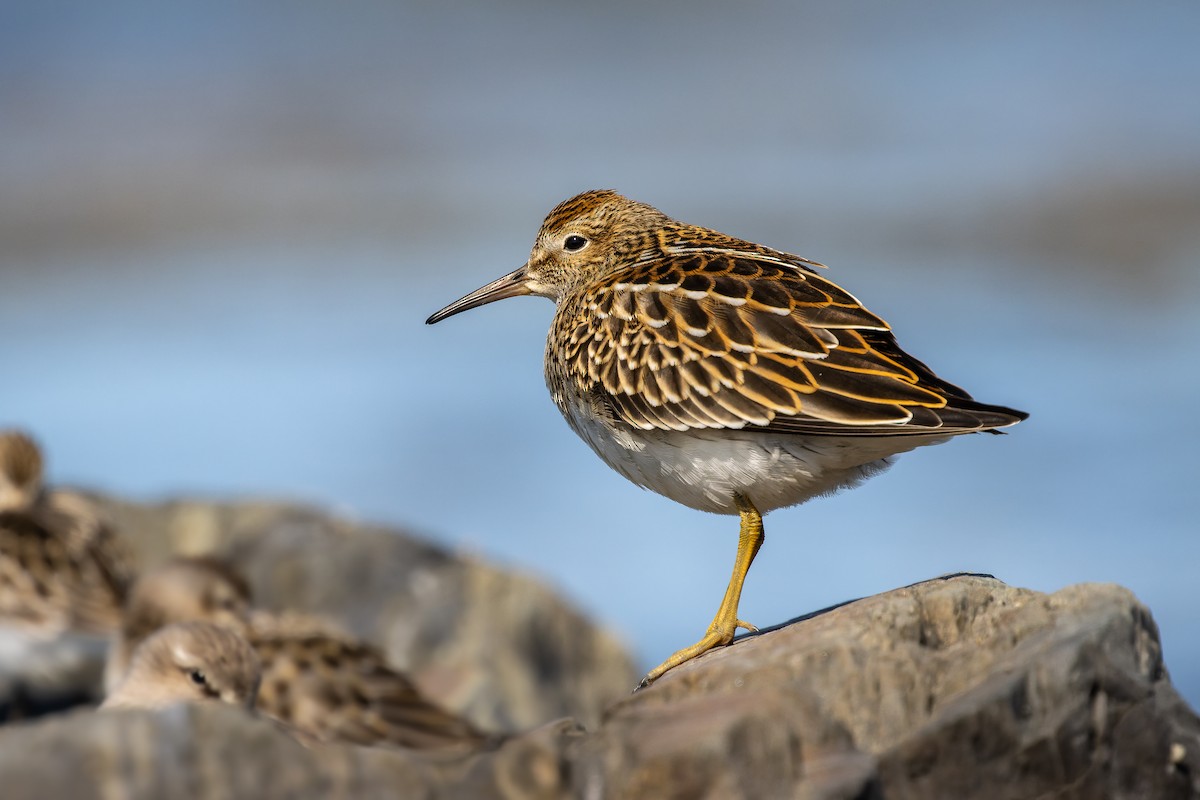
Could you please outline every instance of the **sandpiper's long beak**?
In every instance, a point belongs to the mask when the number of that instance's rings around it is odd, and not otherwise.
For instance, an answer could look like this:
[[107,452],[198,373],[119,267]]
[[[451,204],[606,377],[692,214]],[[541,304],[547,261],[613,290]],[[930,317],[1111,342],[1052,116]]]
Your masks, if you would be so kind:
[[426,321],[426,324],[433,324],[461,312],[498,300],[532,293],[526,282],[526,264],[497,279],[457,300],[431,315]]

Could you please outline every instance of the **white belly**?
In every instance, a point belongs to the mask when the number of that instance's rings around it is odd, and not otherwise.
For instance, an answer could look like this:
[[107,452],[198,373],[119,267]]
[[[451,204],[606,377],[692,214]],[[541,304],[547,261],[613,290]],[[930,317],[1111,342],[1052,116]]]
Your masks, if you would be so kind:
[[891,455],[947,440],[949,436],[850,437],[783,435],[738,430],[646,431],[612,424],[583,412],[577,404],[564,414],[570,425],[607,464],[635,483],[695,509],[736,515],[735,493],[748,497],[761,513],[803,502],[813,497],[851,487],[891,466]]

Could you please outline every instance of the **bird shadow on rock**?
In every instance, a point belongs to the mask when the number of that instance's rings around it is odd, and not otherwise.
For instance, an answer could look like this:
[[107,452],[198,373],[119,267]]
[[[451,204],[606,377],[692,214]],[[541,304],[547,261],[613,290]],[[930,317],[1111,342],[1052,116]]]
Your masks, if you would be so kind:
[[[699,655],[696,660],[701,659],[713,652],[726,651],[740,643],[791,627],[791,626],[818,618],[832,612],[878,595],[873,595],[846,600],[827,607],[794,617],[788,620],[739,635],[727,645]],[[970,572],[964,571],[946,574],[912,583],[897,589],[887,590],[881,594],[937,583],[943,583],[962,578],[976,578],[996,580],[995,576],[988,573]],[[632,693],[637,694],[653,685],[644,679],[634,688]]]
[[[730,645],[757,637],[786,628],[792,625],[814,619],[841,608],[862,601],[870,596],[866,596],[843,601],[824,608],[803,614],[782,622],[737,636]],[[899,588],[906,589],[927,584],[948,581],[961,578],[973,578],[996,579],[994,575],[988,573],[970,572],[961,572],[949,573],[915,582]]]

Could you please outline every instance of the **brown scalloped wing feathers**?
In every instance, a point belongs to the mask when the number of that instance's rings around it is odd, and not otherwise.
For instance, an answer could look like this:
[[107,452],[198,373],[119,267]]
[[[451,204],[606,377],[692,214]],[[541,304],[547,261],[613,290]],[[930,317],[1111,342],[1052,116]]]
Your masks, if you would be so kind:
[[565,304],[554,322],[565,344],[560,355],[564,377],[585,391],[602,396],[618,418],[640,429],[763,428],[784,432],[853,435],[927,434],[933,430],[955,433],[1007,425],[1020,419],[1007,409],[976,404],[966,392],[937,378],[925,365],[900,350],[886,324],[838,286],[809,268],[811,262],[754,245],[723,237],[720,246],[679,246],[666,256],[641,261],[612,275],[602,286],[591,286]]

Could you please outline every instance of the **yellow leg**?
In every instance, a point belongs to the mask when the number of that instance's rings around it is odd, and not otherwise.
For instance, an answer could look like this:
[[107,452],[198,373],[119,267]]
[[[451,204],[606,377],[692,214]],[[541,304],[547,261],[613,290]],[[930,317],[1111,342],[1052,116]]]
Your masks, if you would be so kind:
[[745,577],[765,538],[761,515],[748,498],[738,494],[735,498],[741,520],[739,543],[732,576],[720,606],[704,637],[697,643],[675,653],[664,662],[649,672],[638,688],[645,687],[671,669],[712,649],[729,644],[733,639],[737,627],[756,632],[756,627],[737,618],[737,609]]

